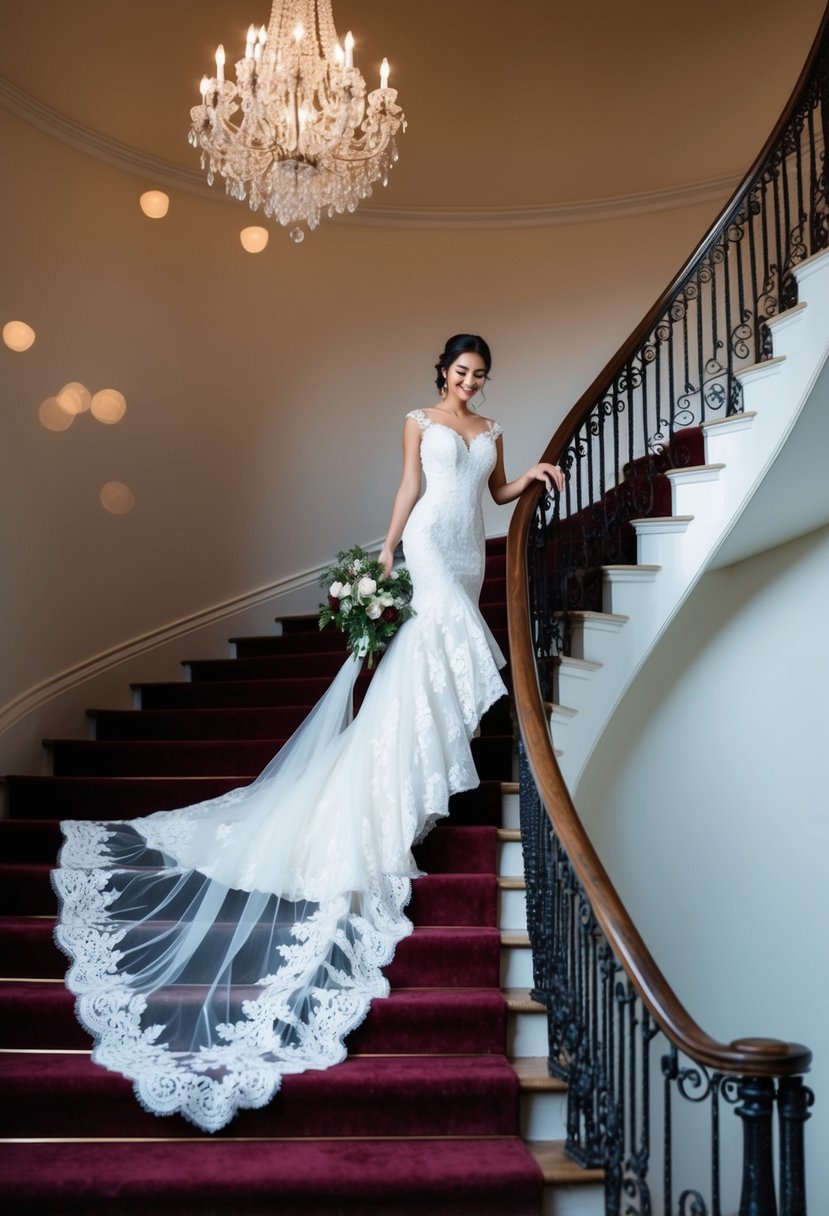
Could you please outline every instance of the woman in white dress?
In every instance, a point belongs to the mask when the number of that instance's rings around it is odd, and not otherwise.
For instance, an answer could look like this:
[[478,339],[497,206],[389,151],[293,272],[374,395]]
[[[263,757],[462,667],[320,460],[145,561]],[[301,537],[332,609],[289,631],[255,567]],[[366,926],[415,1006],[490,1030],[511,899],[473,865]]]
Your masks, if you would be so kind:
[[55,938],[73,961],[66,978],[80,1019],[96,1039],[93,1060],[132,1079],[141,1104],[158,1115],[179,1112],[205,1131],[222,1128],[239,1108],[264,1106],[278,1089],[283,1075],[332,1065],[345,1057],[344,1038],[366,1016],[372,998],[386,996],[390,987],[381,970],[412,926],[403,912],[418,872],[410,850],[447,811],[450,796],[479,784],[469,743],[485,710],[506,691],[497,669],[505,662],[477,607],[485,563],[482,494],[487,483],[496,503],[509,503],[535,480],[562,488],[558,467],[539,463],[511,483],[505,477],[500,426],[470,411],[470,401],[487,378],[492,358],[485,342],[475,335],[455,335],[436,364],[440,402],[405,418],[403,475],[380,558],[388,573],[400,538],[413,581],[413,615],[396,633],[353,720],[350,697],[362,663],[351,656],[303,724],[253,784],[204,803],[127,821],[66,821],[59,869],[52,875],[62,908]]

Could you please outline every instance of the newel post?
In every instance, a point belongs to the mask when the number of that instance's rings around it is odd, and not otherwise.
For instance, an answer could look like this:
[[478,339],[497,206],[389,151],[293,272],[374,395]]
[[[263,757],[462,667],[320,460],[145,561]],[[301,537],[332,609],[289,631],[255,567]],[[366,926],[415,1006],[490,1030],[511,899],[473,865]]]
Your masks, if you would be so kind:
[[743,1169],[739,1216],[777,1216],[774,1180],[772,1146],[772,1118],[775,1094],[774,1079],[766,1077],[747,1077],[740,1080],[739,1093],[742,1104],[735,1110],[743,1122],[744,1140]]

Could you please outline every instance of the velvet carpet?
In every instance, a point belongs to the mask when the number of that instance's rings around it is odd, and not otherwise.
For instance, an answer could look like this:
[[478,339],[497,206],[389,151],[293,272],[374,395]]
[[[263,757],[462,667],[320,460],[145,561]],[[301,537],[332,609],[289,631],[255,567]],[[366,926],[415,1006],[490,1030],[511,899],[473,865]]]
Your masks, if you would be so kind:
[[[91,1063],[89,1037],[74,1018],[73,1001],[60,980],[67,964],[51,940],[55,905],[48,875],[60,843],[59,818],[123,818],[210,798],[251,780],[316,701],[343,660],[342,637],[331,630],[319,634],[314,618],[288,618],[274,637],[235,639],[237,659],[184,659],[188,680],[135,686],[141,708],[130,712],[92,709],[96,740],[50,740],[54,776],[11,775],[7,781],[10,818],[0,821],[0,1126],[0,1202],[14,1214],[148,1214],[354,1216],[373,1213],[400,1216],[535,1216],[540,1210],[543,1179],[518,1134],[518,1078],[506,1059],[506,1005],[499,987],[501,945],[497,924],[496,827],[500,822],[501,782],[511,777],[513,745],[508,701],[492,708],[473,747],[482,785],[452,800],[450,817],[417,850],[418,863],[428,874],[416,882],[409,910],[416,931],[401,943],[389,970],[391,997],[375,1001],[364,1023],[349,1037],[349,1059],[332,1069],[285,1078],[281,1093],[263,1110],[242,1112],[219,1136],[204,1136],[178,1116],[161,1119],[142,1110],[128,1081]],[[490,543],[482,605],[491,628],[506,651],[504,542]],[[366,673],[357,688],[359,702],[370,677]]]

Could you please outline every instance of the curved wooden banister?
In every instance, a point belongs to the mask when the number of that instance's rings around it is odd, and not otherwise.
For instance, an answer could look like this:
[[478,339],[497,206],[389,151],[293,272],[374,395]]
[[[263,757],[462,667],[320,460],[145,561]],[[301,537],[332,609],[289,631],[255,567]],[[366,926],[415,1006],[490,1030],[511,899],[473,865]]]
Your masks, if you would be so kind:
[[[598,924],[640,998],[670,1041],[694,1061],[726,1074],[742,1076],[794,1076],[809,1068],[812,1053],[803,1045],[767,1039],[741,1039],[728,1044],[713,1039],[692,1018],[663,975],[634,924],[591,843],[573,803],[556,761],[536,666],[529,602],[527,547],[531,522],[542,492],[539,486],[527,490],[518,502],[510,525],[507,547],[507,590],[509,639],[516,711],[529,764],[544,807],[583,887]],[[598,398],[637,353],[693,269],[738,212],[753,181],[779,143],[807,85],[829,31],[829,11],[827,7],[805,65],[777,124],[736,192],[687,261],[644,318],[563,420],[544,452],[542,459],[557,464],[576,429],[585,423]]]

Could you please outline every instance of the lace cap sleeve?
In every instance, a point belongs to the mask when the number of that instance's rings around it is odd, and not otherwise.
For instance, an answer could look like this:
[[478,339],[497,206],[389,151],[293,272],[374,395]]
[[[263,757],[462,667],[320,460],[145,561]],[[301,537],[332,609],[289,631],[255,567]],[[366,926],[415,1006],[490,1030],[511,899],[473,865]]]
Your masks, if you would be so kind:
[[404,415],[408,419],[410,418],[415,420],[420,428],[421,432],[425,431],[430,424],[430,420],[426,415],[422,409],[416,409]]
[[493,420],[490,426],[490,432],[495,439],[503,433],[503,429],[499,423]]

